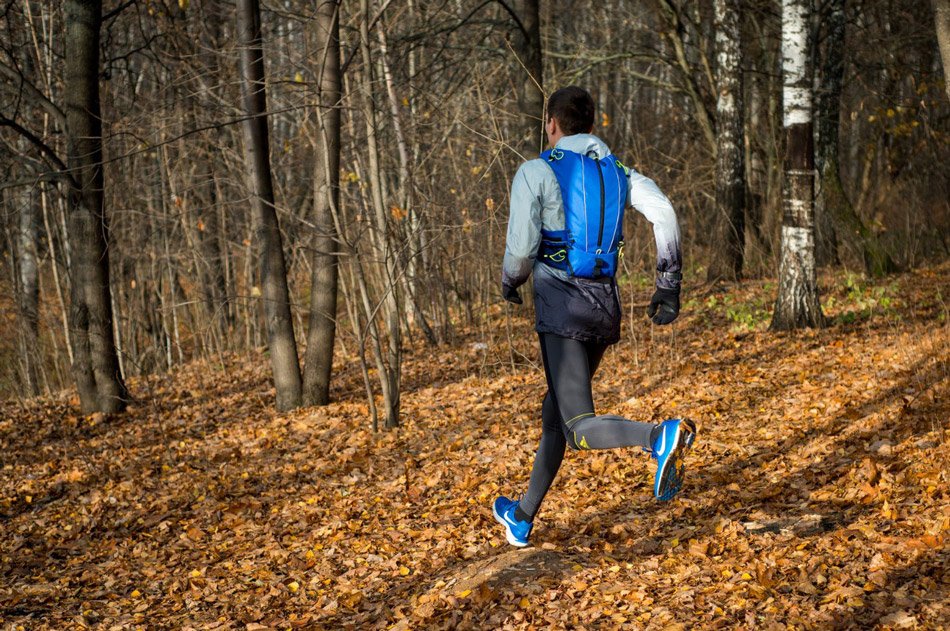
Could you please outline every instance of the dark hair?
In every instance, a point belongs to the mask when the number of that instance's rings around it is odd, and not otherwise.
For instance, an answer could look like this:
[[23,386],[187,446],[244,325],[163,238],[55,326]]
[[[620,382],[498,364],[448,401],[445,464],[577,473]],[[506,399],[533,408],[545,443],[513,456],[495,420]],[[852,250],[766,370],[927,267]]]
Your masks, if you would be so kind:
[[550,95],[547,106],[547,112],[548,120],[552,117],[557,121],[558,125],[565,135],[570,135],[588,132],[593,128],[595,105],[592,97],[588,91],[577,86],[569,86],[557,90]]

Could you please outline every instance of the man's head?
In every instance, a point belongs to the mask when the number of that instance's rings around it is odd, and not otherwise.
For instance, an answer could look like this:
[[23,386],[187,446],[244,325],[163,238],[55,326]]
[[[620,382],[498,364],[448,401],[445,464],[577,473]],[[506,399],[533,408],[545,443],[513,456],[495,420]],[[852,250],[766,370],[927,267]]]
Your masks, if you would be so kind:
[[594,102],[589,92],[577,86],[569,86],[557,90],[549,96],[547,107],[547,119],[545,127],[552,148],[561,137],[581,133],[588,133],[592,130],[594,122]]

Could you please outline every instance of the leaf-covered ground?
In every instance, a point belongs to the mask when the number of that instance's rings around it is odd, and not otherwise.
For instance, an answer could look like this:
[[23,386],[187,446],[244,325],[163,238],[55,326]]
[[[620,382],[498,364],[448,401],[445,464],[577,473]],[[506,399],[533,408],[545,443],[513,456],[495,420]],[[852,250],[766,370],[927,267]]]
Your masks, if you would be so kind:
[[[410,349],[405,371],[402,428],[374,435],[369,429],[358,366],[340,350],[334,405],[282,415],[273,412],[266,356],[232,357],[131,384],[139,400],[127,414],[111,418],[78,416],[71,398],[0,406],[0,621],[12,628],[599,628],[942,628],[948,621],[950,346],[947,321],[950,266],[869,283],[843,273],[822,279],[829,329],[783,334],[765,331],[775,282],[758,281],[689,297],[685,316],[673,327],[652,329],[636,308],[622,343],[609,352],[595,384],[598,407],[644,420],[687,415],[701,428],[685,489],[669,504],[651,499],[652,462],[639,450],[569,453],[535,527],[532,549],[511,549],[490,516],[494,495],[523,491],[538,436],[543,382],[527,309],[467,330],[453,347]],[[643,302],[647,289],[626,290]]]

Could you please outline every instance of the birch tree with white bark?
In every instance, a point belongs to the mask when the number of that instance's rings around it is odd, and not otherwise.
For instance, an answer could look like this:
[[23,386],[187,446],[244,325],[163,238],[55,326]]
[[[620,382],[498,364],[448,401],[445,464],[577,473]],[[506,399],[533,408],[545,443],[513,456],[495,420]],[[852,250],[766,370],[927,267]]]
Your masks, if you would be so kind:
[[818,293],[815,263],[815,232],[814,209],[815,175],[813,125],[813,85],[812,42],[809,34],[810,0],[782,0],[782,42],[783,124],[786,139],[783,190],[783,218],[781,235],[779,291],[771,325],[774,331],[822,326],[823,318]]

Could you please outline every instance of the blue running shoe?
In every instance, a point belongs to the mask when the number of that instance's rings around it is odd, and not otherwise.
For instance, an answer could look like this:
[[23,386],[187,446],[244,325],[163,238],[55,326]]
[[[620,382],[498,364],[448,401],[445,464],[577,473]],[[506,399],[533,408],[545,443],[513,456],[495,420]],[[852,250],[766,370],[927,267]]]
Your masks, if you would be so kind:
[[533,527],[531,522],[522,521],[515,519],[515,510],[518,506],[519,502],[500,495],[493,503],[493,514],[495,519],[506,528],[506,539],[511,545],[519,547],[524,547],[528,545],[528,538]]
[[654,495],[663,502],[672,499],[681,488],[685,474],[685,466],[683,462],[685,451],[691,447],[695,439],[696,433],[696,427],[692,420],[671,419],[663,422],[660,426],[660,433],[652,447],[652,456],[657,459],[657,468],[654,485]]

